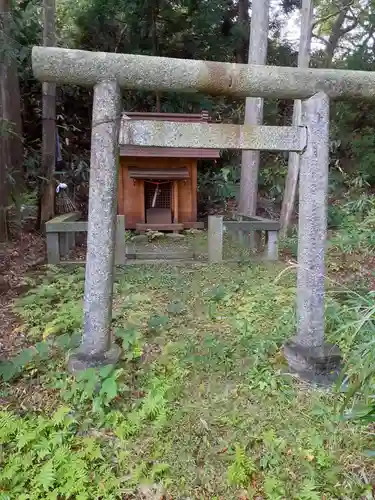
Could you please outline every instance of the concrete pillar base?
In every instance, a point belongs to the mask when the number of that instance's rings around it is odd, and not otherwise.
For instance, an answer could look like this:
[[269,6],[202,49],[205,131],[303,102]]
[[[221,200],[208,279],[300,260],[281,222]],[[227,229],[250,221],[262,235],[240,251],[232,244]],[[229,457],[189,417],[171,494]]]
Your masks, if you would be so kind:
[[342,361],[340,351],[337,346],[329,344],[313,347],[300,344],[297,337],[285,343],[284,348],[284,353],[291,373],[296,374],[299,378],[312,383],[323,386],[330,386],[338,380],[342,367]]
[[105,365],[116,364],[120,357],[122,352],[121,348],[116,344],[112,344],[109,350],[102,353],[96,354],[88,354],[79,349],[77,351],[73,352],[68,361],[68,369],[72,374],[82,371],[84,371],[89,368],[99,368]]

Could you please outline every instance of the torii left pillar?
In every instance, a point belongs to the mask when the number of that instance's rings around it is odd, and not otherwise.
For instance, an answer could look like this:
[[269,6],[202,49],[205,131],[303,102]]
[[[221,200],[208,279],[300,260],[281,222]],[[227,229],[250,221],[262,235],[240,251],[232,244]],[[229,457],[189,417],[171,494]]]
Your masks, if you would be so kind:
[[72,354],[69,360],[69,369],[73,372],[107,364],[115,364],[120,356],[120,348],[113,343],[111,331],[114,266],[117,196],[118,156],[118,146],[120,126],[120,114],[121,98],[120,87],[116,81],[103,81],[95,85],[93,107],[90,170],[89,205],[84,302],[84,319],[82,343],[78,350]]

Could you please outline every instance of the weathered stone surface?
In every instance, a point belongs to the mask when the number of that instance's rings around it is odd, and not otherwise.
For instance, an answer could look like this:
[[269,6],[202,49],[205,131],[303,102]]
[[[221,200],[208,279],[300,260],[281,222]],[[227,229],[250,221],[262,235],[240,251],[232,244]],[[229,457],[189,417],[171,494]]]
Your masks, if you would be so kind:
[[138,242],[147,242],[148,240],[148,236],[145,234],[138,234],[140,235],[136,235],[131,238],[131,241]]
[[321,346],[324,341],[324,305],[325,283],[325,249],[327,233],[327,208],[329,145],[329,98],[324,94],[318,94],[302,104],[302,122],[308,129],[308,145],[305,151],[301,156],[300,167],[298,257],[297,286],[297,334],[303,339],[303,343],[312,346]]
[[278,232],[276,231],[268,231],[266,235],[267,239],[267,243],[266,256],[268,260],[272,261],[276,261],[278,258]]
[[118,349],[112,346],[111,334],[112,303],[115,242],[115,228],[117,201],[117,183],[118,139],[120,123],[120,90],[118,84],[112,81],[96,84],[94,91],[91,150],[88,228],[84,301],[84,327],[82,343],[79,349],[70,359],[69,366],[70,370],[76,370],[78,366],[85,365],[95,366],[100,362],[105,363],[107,358],[112,363],[119,353]]
[[[111,344],[110,332],[113,279],[114,237],[120,100],[119,85],[127,89],[190,92],[239,96],[272,97],[302,99],[313,96],[302,105],[303,116],[302,123],[307,129],[308,142],[301,158],[297,311],[297,336],[285,345],[286,356],[292,369],[309,375],[329,376],[338,364],[339,354],[324,344],[324,256],[326,233],[326,207],[328,172],[328,152],[329,96],[333,98],[375,98],[375,74],[368,72],[252,66],[213,62],[160,58],[136,55],[97,53],[65,49],[33,47],[33,67],[35,76],[42,81],[89,86],[95,86],[94,99],[87,257],[84,310],[84,331],[81,349],[69,360],[72,371],[114,360],[119,356],[119,349]],[[280,149],[275,143],[282,137],[260,137],[270,132],[264,129],[222,125],[169,124],[165,122],[135,122],[124,124],[125,140],[130,144],[183,147]],[[210,262],[222,262],[223,218],[210,216],[208,224],[208,253]],[[291,136],[297,132],[300,149],[306,145],[305,129],[279,129],[283,136],[281,149],[293,149]]]
[[[302,122],[308,129],[308,144],[305,151],[301,156],[300,169],[298,259],[297,278],[297,336],[285,346],[285,354],[291,369],[310,379],[314,374],[319,376],[326,375],[335,370],[333,363],[337,368],[338,350],[331,346],[326,346],[324,342],[324,308],[325,286],[325,269],[324,258],[327,233],[327,198],[328,184],[329,140],[328,136],[329,126],[329,99],[326,94],[321,93],[302,103]],[[330,355],[334,348],[334,356]]]
[[32,52],[32,63],[34,75],[38,80],[66,84],[72,84],[92,87],[99,81],[117,79],[121,87],[128,89],[159,91],[192,92],[215,95],[224,95],[274,98],[305,99],[321,91],[333,98],[375,98],[375,72],[341,70],[247,65],[207,61],[189,60],[114,53],[97,52],[51,47],[43,47],[35,46]]
[[148,238],[149,241],[151,241],[159,239],[164,239],[166,236],[164,232],[158,231],[148,230],[146,234]]
[[184,235],[180,233],[166,233],[166,237],[173,240],[181,240],[185,239],[185,235]]
[[121,349],[117,344],[113,344],[106,352],[95,354],[87,354],[80,349],[73,354],[69,359],[68,364],[68,368],[71,373],[76,373],[85,370],[89,368],[94,368],[106,365],[115,365],[119,359],[121,355]]
[[222,262],[223,258],[223,216],[208,216],[208,261],[211,263],[217,263]]
[[305,127],[289,127],[245,125],[198,123],[191,123],[143,120],[132,121],[124,119],[121,126],[120,137],[120,144],[125,145],[183,148],[224,149],[245,149],[271,151],[303,151],[306,146],[307,140]]
[[329,344],[314,347],[302,345],[300,337],[287,342],[284,346],[284,353],[291,371],[297,374],[303,379],[323,385],[331,385],[338,377],[342,367],[340,350],[337,346]]

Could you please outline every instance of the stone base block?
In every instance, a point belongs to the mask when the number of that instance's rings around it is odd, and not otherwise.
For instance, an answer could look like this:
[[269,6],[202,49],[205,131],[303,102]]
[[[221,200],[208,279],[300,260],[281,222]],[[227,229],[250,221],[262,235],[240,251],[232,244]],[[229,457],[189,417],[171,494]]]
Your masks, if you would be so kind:
[[299,344],[298,339],[293,339],[284,344],[284,353],[291,371],[297,375],[303,380],[324,386],[329,386],[336,382],[340,374],[342,368],[341,355],[338,347],[334,345],[326,344],[316,347],[311,347]]
[[89,368],[94,368],[112,364],[115,365],[118,361],[121,355],[121,348],[117,344],[113,344],[109,350],[103,353],[95,355],[90,355],[84,352],[83,352],[81,348],[76,351],[69,357],[68,364],[68,370],[73,374],[78,372],[83,371]]

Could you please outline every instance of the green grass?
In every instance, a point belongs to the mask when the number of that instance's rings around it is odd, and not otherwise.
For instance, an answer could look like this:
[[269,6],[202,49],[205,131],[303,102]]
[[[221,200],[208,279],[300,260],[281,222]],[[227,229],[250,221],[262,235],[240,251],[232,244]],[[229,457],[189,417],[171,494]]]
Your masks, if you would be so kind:
[[[193,233],[186,231],[181,239],[176,239],[160,236],[153,238],[151,233],[148,240],[136,241],[129,236],[127,240],[127,247],[129,252],[152,252],[156,254],[174,253],[173,252],[179,253],[183,252],[190,253],[197,260],[207,260],[208,244],[207,232],[203,230],[193,232]],[[249,241],[247,237],[244,237],[244,241],[240,245],[236,234],[232,235],[226,231],[223,236],[223,259],[231,261],[248,261],[254,257],[255,253],[249,249]],[[260,252],[264,252],[264,242],[262,242],[262,247]]]
[[[304,388],[284,374],[285,364],[280,349],[284,340],[294,334],[295,277],[290,272],[281,276],[282,265],[235,265],[180,268],[170,266],[130,267],[119,271],[115,287],[113,326],[117,339],[124,347],[124,357],[114,371],[100,374],[90,373],[75,381],[65,372],[65,351],[81,323],[83,270],[50,272],[43,283],[18,302],[17,310],[26,323],[34,347],[16,362],[17,369],[3,365],[3,375],[11,380],[2,383],[2,393],[9,406],[0,415],[0,440],[3,468],[0,474],[0,499],[75,498],[143,498],[158,498],[166,491],[171,498],[238,498],[316,500],[371,498],[369,485],[373,463],[363,456],[363,449],[371,447],[371,440],[366,428],[344,421],[339,414],[342,396]],[[350,328],[342,328],[349,313],[329,297],[327,328],[328,337],[339,342],[345,354],[349,351]],[[32,394],[43,389],[47,394],[37,406]],[[160,495],[151,497],[150,484]]]

